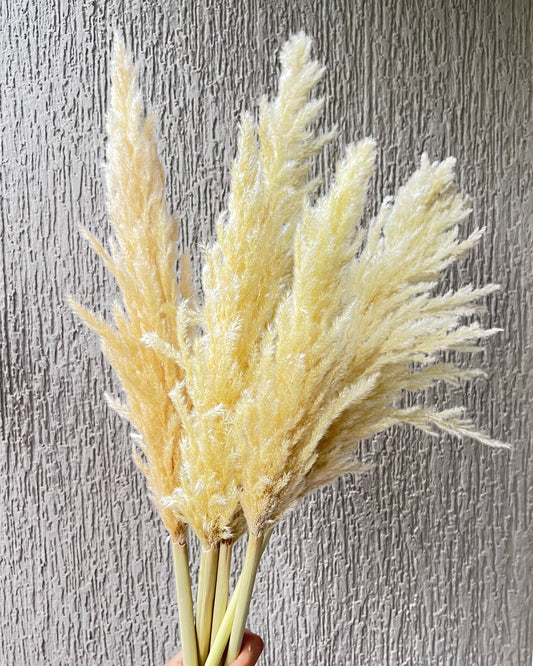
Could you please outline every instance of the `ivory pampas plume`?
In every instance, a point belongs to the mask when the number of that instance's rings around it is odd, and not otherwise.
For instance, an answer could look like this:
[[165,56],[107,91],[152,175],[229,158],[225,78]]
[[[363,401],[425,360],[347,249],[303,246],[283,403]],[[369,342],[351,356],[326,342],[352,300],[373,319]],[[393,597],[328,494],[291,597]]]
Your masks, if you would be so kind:
[[114,232],[109,253],[88,230],[84,234],[116,280],[122,295],[122,304],[113,305],[114,327],[72,300],[73,307],[83,320],[101,336],[103,350],[124,386],[126,402],[110,401],[120,414],[128,418],[139,434],[138,447],[134,448],[135,461],[146,476],[153,500],[172,539],[183,646],[189,664],[195,665],[196,648],[187,552],[187,523],[162,501],[164,497],[175,490],[182,464],[179,444],[183,428],[169,395],[184,374],[178,365],[142,342],[142,335],[151,330],[175,345],[178,341],[175,325],[175,309],[179,301],[194,298],[188,256],[180,261],[181,279],[178,283],[176,273],[178,224],[169,214],[164,199],[164,177],[153,132],[154,120],[144,116],[134,68],[123,44],[116,39],[112,62],[112,93],[108,120],[107,177],[107,197],[109,213]]
[[[107,179],[109,208],[115,234],[109,254],[91,234],[85,234],[117,280],[124,306],[114,306],[114,327],[75,304],[76,311],[100,334],[105,352],[125,387],[126,403],[116,407],[132,422],[141,437],[137,463],[146,475],[157,508],[175,543],[185,545],[187,525],[192,527],[202,545],[196,616],[196,643],[193,638],[190,584],[182,556],[178,591],[189,590],[181,619],[186,666],[197,663],[218,666],[229,638],[227,664],[239,651],[258,564],[274,525],[307,494],[344,473],[361,470],[355,456],[358,442],[391,426],[406,423],[432,433],[443,431],[496,446],[501,445],[478,431],[460,409],[402,408],[400,399],[408,391],[423,391],[439,381],[454,385],[482,374],[441,359],[444,352],[475,352],[496,329],[485,330],[471,318],[482,310],[478,302],[498,286],[464,287],[442,294],[437,291],[442,272],[476,245],[482,229],[462,239],[459,226],[470,211],[456,185],[453,159],[432,163],[426,157],[393,199],[386,199],[374,219],[365,217],[367,192],[375,169],[375,143],[368,138],[348,147],[327,193],[317,198],[318,179],[311,177],[315,157],[334,133],[318,134],[315,126],[324,102],[312,94],[325,69],[311,59],[311,39],[299,33],[283,46],[277,97],[261,103],[257,121],[248,113],[242,118],[228,206],[216,224],[217,236],[206,250],[202,278],[202,302],[194,294],[187,255],[181,259],[177,278],[177,226],[164,204],[164,181],[153,135],[153,121],[144,117],[132,65],[122,45],[116,46],[113,60]],[[227,608],[232,543],[248,530],[248,549],[239,583]]]

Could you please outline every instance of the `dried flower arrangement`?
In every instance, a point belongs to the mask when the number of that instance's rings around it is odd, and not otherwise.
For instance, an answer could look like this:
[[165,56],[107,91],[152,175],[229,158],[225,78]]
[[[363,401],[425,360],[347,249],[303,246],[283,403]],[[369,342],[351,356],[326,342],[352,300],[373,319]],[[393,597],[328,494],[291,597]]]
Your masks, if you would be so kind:
[[[444,431],[496,446],[502,445],[480,433],[458,408],[399,407],[399,398],[407,391],[422,391],[440,381],[455,385],[483,374],[442,360],[442,351],[477,352],[481,341],[499,329],[484,330],[477,322],[464,324],[464,318],[482,311],[477,301],[497,289],[496,285],[465,287],[439,295],[435,291],[443,271],[473,248],[483,234],[479,228],[461,241],[458,226],[470,212],[455,184],[453,158],[434,164],[425,158],[394,199],[386,199],[374,219],[362,223],[368,185],[375,168],[375,144],[369,139],[348,147],[327,193],[313,202],[319,182],[310,176],[313,160],[334,133],[318,135],[313,128],[324,103],[310,94],[325,70],[310,57],[311,39],[298,33],[283,48],[277,98],[261,103],[258,121],[243,114],[228,207],[216,223],[217,237],[206,250],[202,276],[202,302],[194,291],[189,255],[182,255],[176,275],[178,224],[165,205],[163,172],[154,136],[154,119],[145,117],[133,64],[122,43],[116,39],[112,68],[112,92],[108,126],[107,197],[115,236],[107,249],[87,230],[85,234],[120,286],[123,304],[113,306],[113,325],[73,301],[74,310],[101,336],[103,350],[123,384],[126,402],[111,402],[139,433],[134,459],[145,474],[153,500],[172,539],[184,664],[214,666],[234,660],[240,647],[259,560],[275,523],[308,493],[347,472],[361,471],[354,455],[359,441],[402,422],[432,433]],[[192,528],[202,544],[196,611],[194,618],[187,549],[188,527]],[[245,562],[234,593],[228,605],[232,544],[247,531],[249,535]]]

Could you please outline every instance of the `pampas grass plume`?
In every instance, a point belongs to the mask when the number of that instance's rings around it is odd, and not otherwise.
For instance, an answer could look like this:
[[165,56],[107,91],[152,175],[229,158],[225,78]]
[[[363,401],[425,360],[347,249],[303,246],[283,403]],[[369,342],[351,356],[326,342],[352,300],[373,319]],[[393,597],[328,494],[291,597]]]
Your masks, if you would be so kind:
[[135,70],[122,42],[116,38],[112,60],[112,77],[111,102],[108,120],[107,175],[107,200],[114,236],[109,243],[109,251],[87,230],[82,231],[93,248],[101,257],[120,288],[122,303],[113,305],[113,326],[72,300],[75,311],[101,338],[103,350],[123,385],[126,398],[124,404],[110,398],[111,405],[131,422],[140,435],[134,453],[137,464],[145,474],[154,500],[162,519],[174,542],[183,542],[188,526],[161,500],[175,489],[181,464],[178,443],[182,434],[182,425],[168,395],[182,378],[182,371],[178,365],[142,342],[143,334],[154,331],[168,341],[177,343],[173,311],[178,301],[192,297],[189,258],[181,260],[182,279],[179,284],[176,277],[178,224],[168,213],[164,198],[164,178],[154,135],[154,120],[144,116]]

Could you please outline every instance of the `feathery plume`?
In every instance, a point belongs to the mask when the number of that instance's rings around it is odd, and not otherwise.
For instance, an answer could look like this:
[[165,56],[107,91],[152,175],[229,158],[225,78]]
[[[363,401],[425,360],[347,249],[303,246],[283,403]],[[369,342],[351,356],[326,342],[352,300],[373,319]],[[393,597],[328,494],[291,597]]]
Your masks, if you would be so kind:
[[263,337],[258,365],[236,408],[234,435],[239,446],[242,481],[241,503],[251,532],[260,536],[306,493],[348,471],[354,471],[354,454],[357,442],[395,424],[408,423],[432,433],[435,428],[495,445],[500,444],[482,435],[456,410],[400,409],[395,404],[404,391],[425,389],[437,381],[456,383],[459,379],[472,377],[472,372],[438,360],[442,351],[478,351],[478,342],[499,329],[482,330],[477,322],[462,326],[463,317],[479,310],[474,301],[498,288],[493,284],[478,290],[468,287],[440,296],[433,294],[443,270],[467,252],[482,235],[478,229],[462,242],[458,237],[458,225],[469,212],[454,183],[453,159],[431,165],[424,155],[421,166],[399,192],[394,204],[387,200],[378,216],[365,228],[361,222],[368,181],[374,169],[373,143],[365,141],[348,149],[345,161],[338,166],[336,184],[314,208],[307,206],[295,237],[294,281],[280,305],[267,334]]
[[182,462],[178,445],[184,428],[169,395],[183,375],[180,366],[156,349],[148,347],[141,339],[145,334],[153,333],[173,346],[178,344],[175,326],[175,310],[179,301],[193,298],[189,261],[181,261],[181,282],[176,277],[178,224],[169,214],[165,202],[163,169],[157,153],[153,119],[144,115],[134,67],[122,42],[116,39],[112,59],[112,81],[111,104],[108,118],[107,177],[107,200],[114,236],[110,241],[109,254],[90,231],[84,230],[84,234],[116,280],[122,296],[122,305],[113,305],[113,326],[72,300],[73,309],[101,338],[103,350],[122,383],[126,397],[125,404],[110,399],[111,405],[131,422],[140,435],[138,451],[134,449],[136,463],[145,474],[155,503],[163,521],[174,542],[185,542],[187,526],[163,500],[176,489]]
[[[238,145],[238,155],[233,168],[228,211],[217,222],[217,239],[207,250],[202,282],[204,299],[200,322],[201,334],[192,343],[169,351],[169,358],[183,357],[184,381],[171,395],[183,423],[184,434],[181,446],[183,461],[180,483],[167,502],[194,528],[205,548],[240,535],[245,525],[239,505],[238,455],[232,435],[235,406],[249,382],[260,342],[290,281],[293,268],[293,238],[304,203],[318,183],[309,177],[312,159],[332,135],[316,136],[312,129],[324,101],[309,98],[310,91],[322,76],[323,68],[310,59],[311,40],[301,34],[286,43],[281,56],[282,67],[277,97],[271,102],[262,101],[258,127],[247,113],[243,117]],[[178,310],[178,329],[183,330],[195,314],[185,305]]]

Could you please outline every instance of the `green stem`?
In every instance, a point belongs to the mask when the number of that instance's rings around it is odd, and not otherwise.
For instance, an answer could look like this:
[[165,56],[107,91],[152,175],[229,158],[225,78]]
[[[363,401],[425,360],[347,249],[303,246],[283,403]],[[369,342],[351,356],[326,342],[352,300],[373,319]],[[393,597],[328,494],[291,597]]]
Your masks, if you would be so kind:
[[209,650],[214,598],[218,564],[219,550],[218,546],[206,551],[202,549],[201,553],[199,579],[197,598],[196,615],[196,631],[198,646],[199,666],[203,666],[208,655]]
[[[221,662],[223,654],[231,634],[237,603],[239,597],[242,577],[244,573],[241,573],[228,606],[222,622],[216,635],[215,639],[212,643],[208,658],[204,666],[219,666]],[[267,532],[263,538],[261,555],[264,551],[268,543],[272,533],[272,529]]]
[[236,659],[240,652],[254,584],[257,571],[262,552],[263,540],[262,536],[258,537],[250,533],[247,548],[243,570],[241,575],[240,586],[231,633],[226,660],[226,666],[230,664]]
[[214,641],[212,642],[209,654],[204,666],[220,666],[223,654],[231,634],[236,607],[240,589],[240,578],[236,585],[234,592],[228,605],[225,614]]
[[172,546],[179,620],[183,659],[184,666],[198,666],[198,659],[191,586],[187,544],[172,543]]
[[220,546],[216,584],[215,597],[213,609],[213,614],[211,630],[211,647],[213,644],[225,614],[226,610],[229,593],[230,573],[231,567],[232,545],[232,541],[223,541]]

